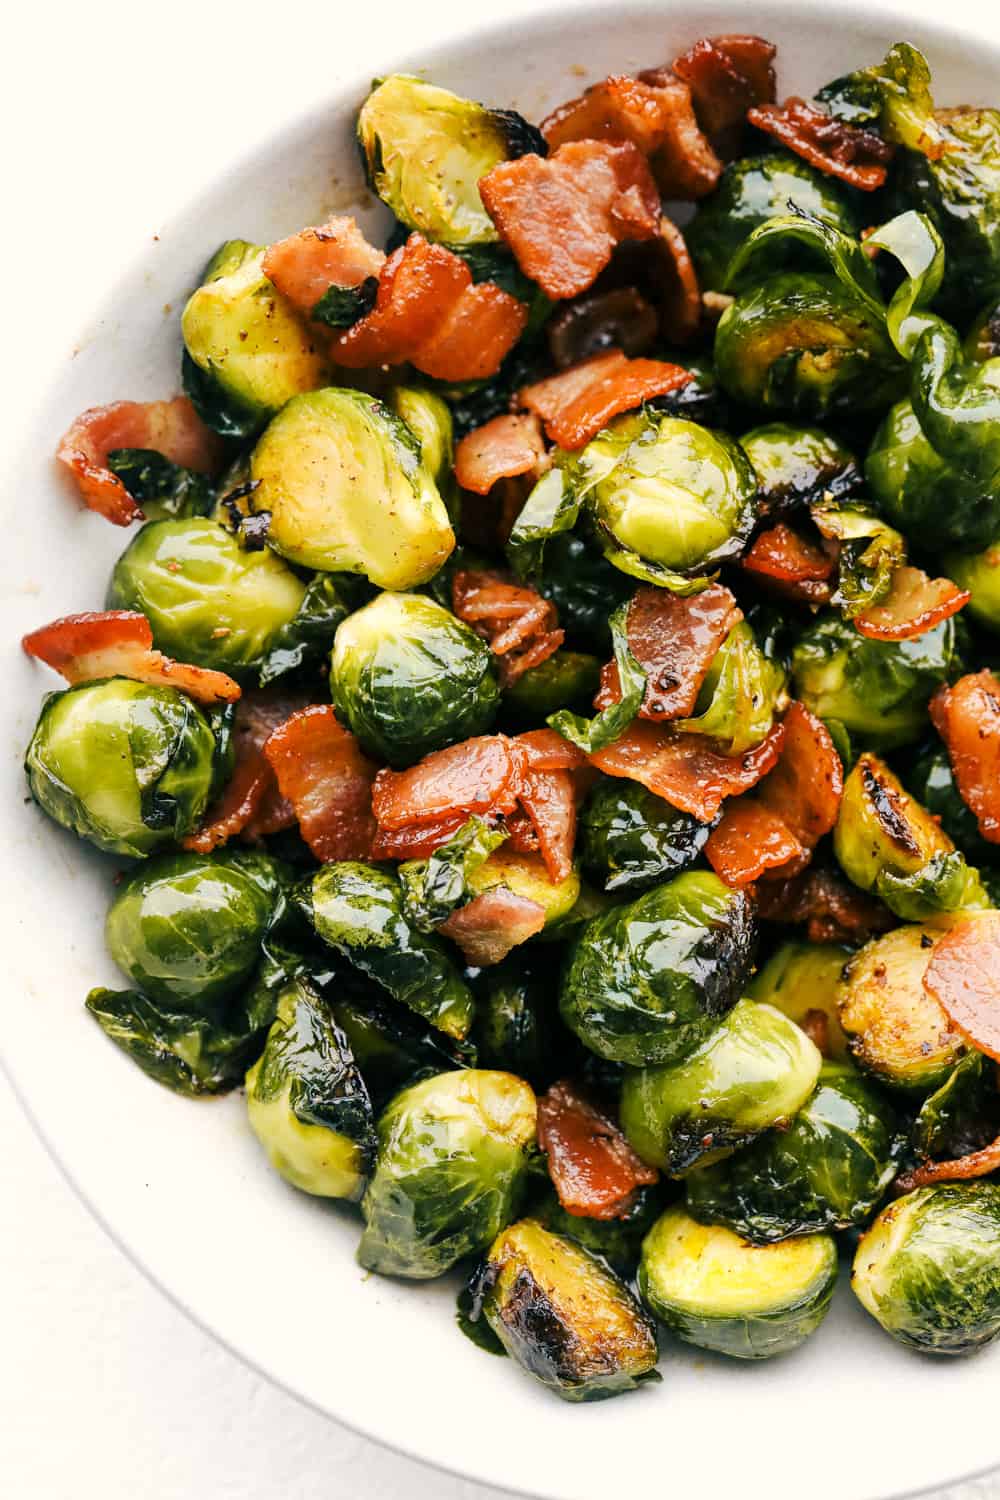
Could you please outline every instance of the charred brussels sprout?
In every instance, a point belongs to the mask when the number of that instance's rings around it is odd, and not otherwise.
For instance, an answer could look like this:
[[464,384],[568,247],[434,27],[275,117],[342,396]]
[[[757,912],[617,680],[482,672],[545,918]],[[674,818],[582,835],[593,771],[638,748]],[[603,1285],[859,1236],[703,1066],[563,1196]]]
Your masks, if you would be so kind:
[[842,971],[851,954],[851,950],[838,944],[791,941],[781,944],[748,984],[746,990],[750,998],[773,1005],[806,1031],[825,1056],[844,1062],[849,1056],[847,1040],[840,1024],[837,1004]]
[[828,497],[838,498],[851,493],[860,486],[861,477],[853,456],[836,438],[818,428],[797,427],[784,423],[771,423],[753,428],[740,438],[740,444],[752,464],[759,487],[761,511],[769,517],[780,515],[801,505],[812,505]]
[[293,398],[269,424],[253,451],[250,466],[253,510],[270,514],[268,541],[293,563],[327,572],[363,573],[379,588],[407,589],[428,581],[453,550],[454,537],[445,507],[421,456],[420,444],[400,418],[372,396],[354,390],[329,388]]
[[208,720],[189,698],[174,689],[147,685],[125,678],[111,678],[52,693],[46,700],[26,753],[25,768],[32,797],[53,820],[109,853],[141,857],[183,837],[198,823],[213,789],[216,740]]
[[360,1199],[375,1153],[375,1131],[370,1098],[345,1038],[317,993],[301,979],[290,984],[278,997],[276,1018],[270,1029],[262,1056],[246,1075],[248,1118],[273,1167],[294,1186],[313,1195],[354,1200]]
[[640,785],[608,777],[597,784],[582,812],[580,832],[582,862],[587,873],[606,891],[637,892],[681,871],[695,862],[708,839],[709,826],[681,812]]
[[930,1186],[910,1193],[885,1208],[859,1243],[854,1262],[851,1286],[864,1308],[900,1343],[927,1353],[950,1355],[968,1354],[993,1340],[1000,1331],[1000,1186],[992,1182]]
[[368,1270],[417,1280],[445,1274],[460,1258],[486,1248],[511,1217],[516,1193],[525,1168],[525,1150],[535,1135],[536,1105],[531,1087],[509,1073],[467,1069],[433,1076],[406,1089],[392,1101],[378,1122],[378,1151],[375,1170],[361,1205],[366,1226],[357,1252],[360,1263]]
[[831,1235],[817,1234],[755,1247],[725,1227],[701,1225],[679,1207],[667,1210],[644,1241],[638,1280],[642,1300],[677,1337],[695,1346],[740,1359],[764,1359],[791,1351],[817,1329],[829,1309],[838,1273],[837,1249]]
[[690,1054],[707,1036],[738,997],[750,960],[754,938],[753,906],[744,892],[731,889],[710,872],[689,872],[595,918],[584,927],[571,952],[561,986],[560,1009],[563,1020],[590,1049],[608,1060],[633,1064],[673,1062]]
[[686,1179],[687,1208],[700,1222],[723,1224],[756,1244],[776,1242],[795,1235],[850,1228],[868,1222],[896,1174],[901,1138],[893,1109],[850,1064],[825,1063],[813,1096],[803,1105],[787,1130],[771,1131],[738,1155],[693,1173]]
[[369,753],[395,766],[407,766],[432,751],[490,729],[500,700],[493,655],[480,637],[447,610],[425,596],[384,593],[347,618],[337,630],[331,664],[330,693],[337,711]]
[[653,1324],[626,1286],[586,1250],[530,1218],[505,1228],[491,1246],[474,1284],[474,1304],[510,1355],[527,1372],[564,1399],[575,1402],[603,1399],[623,1393],[656,1376],[657,1344]]
[[790,1120],[812,1093],[823,1058],[805,1033],[782,1013],[765,1004],[743,998],[691,1055],[679,1063],[626,1069],[621,1096],[621,1124],[632,1146],[645,1161],[676,1177],[727,1157],[765,1130]]

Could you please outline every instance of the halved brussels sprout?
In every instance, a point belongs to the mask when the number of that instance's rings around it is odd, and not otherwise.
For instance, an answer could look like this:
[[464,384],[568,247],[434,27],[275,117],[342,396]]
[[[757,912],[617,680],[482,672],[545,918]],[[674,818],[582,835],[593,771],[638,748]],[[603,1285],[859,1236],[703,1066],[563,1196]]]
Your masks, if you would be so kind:
[[579,709],[589,704],[599,686],[602,663],[597,656],[564,649],[560,649],[540,664],[524,672],[502,692],[504,713],[534,728],[539,721],[562,709]]
[[562,1207],[554,1190],[550,1187],[530,1207],[531,1217],[551,1232],[575,1241],[591,1254],[605,1262],[620,1276],[632,1278],[638,1266],[643,1239],[661,1214],[669,1197],[662,1183],[636,1188],[633,1205],[622,1216],[611,1219],[597,1219],[571,1213]]
[[811,518],[823,537],[835,543],[837,550],[837,586],[831,601],[846,618],[853,620],[884,598],[890,592],[894,571],[907,560],[906,541],[902,534],[891,526],[862,499],[840,502],[826,497],[810,506]]
[[614,1274],[579,1245],[552,1232],[533,1219],[525,1219],[504,1229],[491,1246],[473,1287],[474,1304],[508,1352],[524,1370],[562,1398],[574,1402],[609,1398],[656,1377],[657,1345],[654,1326],[632,1294]]
[[118,676],[53,693],[46,699],[26,753],[25,766],[31,796],[51,819],[107,852],[139,858],[182,838],[199,822],[214,787],[216,740],[207,718],[188,697],[172,688],[152,686]]
[[293,398],[265,429],[252,453],[250,467],[253,508],[270,514],[268,541],[293,563],[327,572],[363,573],[379,588],[405,590],[431,578],[455,547],[448,514],[428,470],[421,461],[420,445],[403,421],[374,397],[353,389],[327,388]]
[[732,756],[740,755],[763,740],[771,728],[775,713],[786,705],[785,670],[759,648],[749,623],[742,621],[734,626],[716,654],[704,679],[691,717],[672,721],[672,728],[680,732],[701,734],[715,741],[720,752]]
[[822,1056],[804,1032],[774,1007],[742,998],[692,1054],[679,1063],[626,1069],[621,1094],[620,1121],[631,1145],[646,1162],[676,1176],[725,1158],[767,1129],[789,1121],[811,1095],[820,1071]]
[[970,615],[992,632],[1000,632],[1000,537],[995,537],[984,550],[972,553],[952,552],[945,554],[941,564],[944,575],[952,579],[960,588],[967,589],[971,596],[966,608]]
[[822,429],[775,422],[756,427],[741,436],[740,444],[752,464],[759,487],[762,512],[771,518],[800,506],[814,504],[828,497],[837,498],[853,492],[860,486],[861,476],[853,456],[843,444]]
[[964,1040],[935,998],[924,988],[923,979],[939,932],[917,926],[903,926],[873,940],[863,947],[846,966],[838,1000],[840,1017],[854,1061],[884,1084],[907,1093],[926,1094],[943,1082],[964,1050]]
[[393,410],[406,424],[419,443],[424,466],[443,494],[446,485],[451,481],[454,452],[453,420],[447,404],[438,394],[425,388],[398,385],[392,388],[389,398]]
[[992,1181],[931,1186],[911,1192],[885,1208],[859,1243],[855,1257],[851,1285],[863,1307],[900,1343],[930,1354],[964,1355],[992,1341],[1000,1332],[1000,1186]]
[[867,1223],[896,1175],[902,1138],[894,1109],[850,1064],[825,1062],[816,1088],[786,1130],[769,1131],[746,1150],[727,1160],[691,1173],[686,1180],[687,1210],[702,1223],[723,1224],[756,1244],[776,1242],[796,1235],[848,1228]]
[[817,1234],[763,1246],[752,1245],[725,1227],[700,1225],[680,1207],[668,1209],[645,1238],[638,1276],[640,1295],[652,1311],[680,1340],[741,1360],[770,1358],[793,1350],[818,1328],[829,1308],[838,1274],[837,1248],[831,1235]]
[[468,1044],[453,1041],[392,999],[376,985],[352,972],[336,974],[333,984],[324,987],[324,999],[350,1047],[377,1112],[404,1087],[424,1077],[466,1065],[474,1055]]
[[688,872],[596,917],[583,928],[572,949],[564,973],[559,1002],[563,1020],[592,1051],[609,1060],[633,1064],[674,1062],[689,1055],[709,1034],[738,998],[750,960],[755,935],[752,903],[744,892],[729,888],[712,872]]
[[637,892],[685,869],[696,861],[708,838],[710,827],[681,812],[640,785],[617,778],[604,778],[597,784],[582,812],[580,826],[581,858],[586,872],[607,891]]
[[1000,1095],[995,1064],[985,1054],[972,1050],[961,1056],[943,1083],[923,1101],[912,1126],[911,1145],[919,1161],[937,1160],[954,1160],[988,1146],[1000,1132]]
[[491,728],[500,700],[494,658],[487,644],[467,625],[425,595],[382,593],[338,626],[331,662],[330,693],[337,711],[368,752],[394,766],[408,766],[431,751],[484,732]]
[[262,1055],[246,1075],[248,1118],[273,1167],[294,1186],[316,1196],[359,1200],[374,1159],[376,1139],[371,1102],[347,1041],[317,993],[301,979],[287,986],[278,998],[276,1013]]
[[411,75],[395,74],[376,82],[358,114],[357,136],[370,184],[400,222],[434,240],[455,247],[493,242],[500,237],[484,207],[477,187],[481,178],[502,161],[536,150],[544,154],[544,144],[538,132],[513,111],[492,110]]
[[266,248],[239,240],[227,241],[207,265],[202,282],[189,299],[180,318],[186,352],[195,366],[221,390],[224,399],[234,404],[250,425],[259,424],[293,397],[323,384],[327,363],[309,328],[263,273],[262,263]]
[[565,1063],[566,1036],[559,1025],[554,992],[557,980],[554,964],[534,953],[529,959],[523,952],[515,957],[483,970],[473,982],[477,1010],[471,1036],[480,1066],[513,1072],[538,1088],[548,1084]]
[[787,941],[780,945],[747,985],[746,992],[750,998],[772,1005],[805,1029],[826,1056],[843,1062],[849,1058],[847,1039],[840,1024],[837,1004],[842,971],[852,952],[841,944]]
[[378,1154],[374,1173],[361,1204],[366,1225],[357,1254],[362,1267],[384,1274],[422,1280],[441,1275],[463,1257],[486,1248],[512,1216],[514,1200],[526,1166],[525,1149],[535,1136],[536,1101],[528,1084],[508,1073],[468,1068],[431,1077],[406,1089],[391,1102],[378,1122]]

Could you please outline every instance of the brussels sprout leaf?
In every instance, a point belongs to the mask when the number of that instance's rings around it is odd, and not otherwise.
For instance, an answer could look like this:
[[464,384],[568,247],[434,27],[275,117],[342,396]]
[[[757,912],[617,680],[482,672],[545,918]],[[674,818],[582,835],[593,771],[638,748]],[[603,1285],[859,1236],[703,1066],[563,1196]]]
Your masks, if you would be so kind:
[[131,496],[141,503],[153,503],[167,516],[184,518],[205,516],[211,513],[215,502],[215,487],[206,476],[171,462],[155,449],[112,449],[107,456],[107,466],[123,483]]
[[182,387],[202,420],[209,428],[226,438],[242,441],[254,435],[265,419],[263,414],[238,404],[222,390],[221,386],[192,359],[186,349],[182,358]]
[[875,883],[875,892],[895,913],[906,921],[922,921],[937,914],[988,908],[990,903],[977,871],[969,866],[958,849],[934,855],[914,873],[906,875],[887,869],[880,871]]
[[247,1021],[246,1029],[231,1030],[212,1020],[166,1009],[135,991],[113,991],[96,987],[88,996],[86,1006],[110,1039],[133,1059],[152,1079],[175,1092],[189,1096],[222,1093],[238,1085],[262,1045],[263,1037],[260,1027]]
[[620,738],[637,714],[642,703],[646,681],[645,671],[629,649],[627,627],[629,605],[625,603],[616,609],[610,620],[615,662],[618,670],[621,694],[618,702],[604,709],[589,720],[566,709],[549,716],[547,723],[586,754],[602,749]]
[[882,111],[882,90],[878,81],[866,71],[860,71],[839,77],[820,89],[814,97],[837,119],[852,125],[863,126],[878,122]]
[[831,270],[844,287],[861,303],[868,313],[881,323],[885,317],[885,308],[880,295],[874,266],[860,243],[826,221],[797,210],[767,220],[750,234],[733,256],[726,274],[726,287],[734,285],[753,262],[758,260],[762,250],[770,253],[776,243],[798,242],[814,251],[829,264]]
[[860,502],[847,504],[825,499],[809,507],[812,519],[823,536],[840,542],[837,588],[831,602],[838,606],[845,617],[851,620],[885,597],[889,591],[893,570],[906,561],[906,544],[903,535]]
[[508,559],[517,577],[524,579],[536,576],[541,571],[546,543],[553,536],[571,531],[577,521],[582,503],[561,469],[552,468],[534,487],[519,515],[511,532],[506,549]]
[[425,933],[433,931],[457,908],[470,898],[469,877],[507,837],[506,830],[493,828],[482,818],[473,816],[446,842],[425,859],[407,861],[400,865],[397,872],[402,889],[404,912],[416,928]]
[[959,1060],[947,1080],[924,1101],[914,1123],[911,1141],[918,1155],[925,1159],[962,1157],[979,1148],[995,1137],[1000,1120],[1000,1101],[989,1060],[979,1051],[970,1051]]
[[379,284],[377,276],[368,276],[359,285],[352,287],[330,285],[313,307],[310,314],[311,319],[337,329],[344,329],[350,327],[374,308]]
[[338,625],[352,612],[342,593],[340,583],[336,575],[317,573],[309,583],[295,616],[281,627],[266,659],[260,669],[259,679],[262,686],[323,657],[330,650]]

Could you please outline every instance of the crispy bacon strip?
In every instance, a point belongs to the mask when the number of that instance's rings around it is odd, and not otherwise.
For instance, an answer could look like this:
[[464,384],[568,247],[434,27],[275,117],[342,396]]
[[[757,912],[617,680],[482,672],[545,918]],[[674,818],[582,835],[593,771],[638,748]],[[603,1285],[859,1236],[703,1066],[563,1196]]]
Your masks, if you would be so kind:
[[617,415],[636,408],[645,401],[679,388],[691,381],[692,375],[681,367],[668,362],[641,358],[630,360],[617,349],[594,357],[577,366],[524,387],[517,393],[517,403],[541,417],[549,438],[564,450],[575,450],[582,447]]
[[1000,1171],[1000,1137],[985,1147],[959,1158],[937,1162],[928,1162],[913,1170],[897,1177],[893,1186],[896,1193],[907,1193],[915,1189],[941,1182],[972,1180]]
[[187,397],[179,396],[170,401],[138,402],[122,401],[88,409],[77,418],[63,436],[57,449],[57,460],[70,472],[87,507],[119,526],[143,518],[141,509],[121,481],[107,466],[107,454],[119,448],[153,449],[174,463],[204,473],[213,474],[223,462],[224,453],[221,442],[201,421]]
[[1000,1062],[1000,911],[991,910],[958,920],[935,945],[923,981],[924,988],[936,999],[952,1022],[975,1048]]
[[[654,586],[638,587],[629,606],[627,623],[629,648],[646,672],[646,685],[639,717],[658,722],[692,715],[702,683],[720,646],[743,616],[731,591],[716,582],[697,594],[685,598]],[[603,666],[600,687],[593,703],[600,711],[620,701],[620,680],[615,662]]]
[[381,770],[373,786],[373,811],[381,829],[398,830],[413,824],[430,824],[461,814],[495,812],[500,815],[511,812],[516,804],[524,762],[523,752],[518,752],[515,742],[502,735],[476,737],[431,753],[415,765],[403,771]]
[[767,872],[801,862],[808,855],[782,818],[749,795],[729,802],[720,821],[710,834],[705,847],[705,854],[714,871],[730,886],[741,887],[758,879]]
[[617,142],[584,140],[566,143],[545,159],[531,153],[498,165],[479,181],[480,195],[503,240],[509,245],[522,271],[555,300],[572,297],[586,290],[610,259],[614,246],[625,240],[648,239],[656,232],[660,216],[660,196],[641,151],[629,141]]
[[556,771],[561,770],[578,771],[587,767],[589,763],[585,754],[556,731],[549,728],[542,728],[524,732],[516,737],[516,745],[524,753],[527,769],[537,771]]
[[976,817],[981,835],[989,842],[1000,843],[1000,680],[987,670],[961,677],[954,685],[940,687],[929,704],[931,719],[947,748],[952,770],[961,796]]
[[486,496],[498,480],[538,473],[547,453],[537,415],[521,413],[500,415],[464,436],[456,447],[454,467],[456,477],[462,488]]
[[747,110],[753,106],[768,103],[775,98],[774,45],[755,35],[729,35],[702,39],[673,61],[673,70],[690,88],[697,118],[716,150],[726,159],[738,154]]
[[501,683],[507,687],[525,672],[553,655],[564,640],[564,632],[559,628],[555,606],[530,587],[512,583],[498,572],[459,570],[454,576],[452,586],[453,611],[459,618],[470,624],[486,640],[499,660]]
[[494,374],[527,325],[527,309],[521,302],[489,281],[474,285],[469,267],[459,256],[415,233],[387,259],[381,271],[375,308],[330,343],[331,357],[339,364],[354,369],[408,362],[431,377],[451,381],[482,379]]
[[539,904],[502,886],[497,886],[486,891],[453,913],[437,930],[460,947],[468,963],[482,967],[494,965],[502,961],[512,949],[543,929],[545,922],[545,911]]
[[174,661],[152,647],[153,633],[145,615],[129,611],[88,612],[63,617],[23,637],[22,646],[26,653],[46,663],[73,685],[101,678],[120,676],[157,686],[173,687],[205,705],[239,700],[240,685],[224,673]]
[[235,760],[233,772],[221,795],[207,811],[200,828],[183,840],[184,847],[207,854],[240,833],[246,842],[254,843],[269,835],[294,826],[296,819],[293,807],[281,794],[269,763],[263,753],[263,745],[278,725],[303,706],[302,696],[290,696],[277,687],[244,693],[237,706],[233,733]]
[[723,164],[698,122],[689,86],[666,65],[639,72],[638,80],[663,96],[667,123],[660,143],[650,158],[650,166],[662,196],[669,200],[696,200],[712,192],[717,185],[723,169]]
[[354,736],[338,723],[331,705],[311,705],[293,714],[268,737],[262,750],[276,777],[281,795],[292,804],[305,843],[320,862],[368,859],[376,826],[371,807],[371,789],[377,768],[362,752]]
[[572,773],[566,770],[526,770],[522,777],[519,801],[537,836],[537,846],[551,881],[557,885],[567,879],[572,870],[577,818],[575,790]]
[[372,842],[370,857],[374,860],[404,860],[427,857],[454,836],[468,819],[464,811],[432,821],[404,825],[394,829],[378,827]]
[[893,155],[893,147],[875,132],[848,124],[797,97],[791,97],[782,105],[767,103],[750,109],[747,114],[748,122],[770,135],[822,172],[836,177],[863,191],[872,191],[884,185],[888,165]]
[[859,890],[834,871],[810,869],[788,879],[761,882],[757,887],[758,913],[762,919],[785,924],[805,925],[808,941],[815,943],[843,943],[857,946],[899,924],[898,920],[881,902]]
[[552,1085],[538,1101],[538,1144],[547,1157],[548,1170],[562,1207],[571,1215],[606,1220],[622,1217],[634,1206],[638,1187],[658,1182],[659,1172],[643,1163],[629,1145],[617,1124],[595,1105],[577,1085],[565,1079]]
[[897,641],[915,638],[961,610],[971,597],[968,590],[960,589],[952,580],[943,577],[932,579],[920,569],[905,564],[896,568],[892,575],[889,592],[883,599],[860,614],[853,622],[860,633],[872,639]]
[[737,796],[753,787],[777,762],[785,734],[782,724],[775,724],[760,745],[732,758],[719,754],[708,737],[672,732],[668,726],[656,726],[636,719],[616,742],[590,756],[592,764],[605,774],[634,780],[675,807],[705,822],[713,821],[726,797]]
[[831,832],[836,823],[843,793],[843,767],[826,726],[801,703],[793,700],[782,720],[785,733],[781,754],[776,766],[761,784],[755,796],[763,807],[783,820],[791,834],[809,854],[822,837]]
[[280,293],[302,312],[309,316],[330,287],[356,288],[369,278],[378,278],[386,259],[385,254],[368,242],[352,216],[333,216],[322,225],[307,228],[270,246],[263,259],[263,271]]
[[835,559],[785,523],[780,523],[760,533],[740,561],[741,568],[766,584],[770,590],[792,600],[816,604],[828,602],[832,595],[830,580],[836,568]]

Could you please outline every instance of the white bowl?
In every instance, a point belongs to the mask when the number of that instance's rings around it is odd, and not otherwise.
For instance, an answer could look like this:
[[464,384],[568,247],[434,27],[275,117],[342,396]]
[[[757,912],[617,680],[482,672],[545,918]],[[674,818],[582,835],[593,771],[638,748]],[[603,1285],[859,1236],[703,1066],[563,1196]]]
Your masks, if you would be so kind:
[[19,634],[59,614],[100,606],[110,565],[126,536],[78,509],[47,458],[68,421],[84,407],[111,399],[169,394],[177,385],[179,350],[176,322],[163,319],[163,302],[178,306],[215,244],[235,233],[267,241],[363,198],[352,134],[354,112],[373,70],[425,68],[436,81],[501,105],[515,105],[533,119],[595,78],[665,61],[701,34],[751,28],[779,42],[780,91],[805,93],[905,36],[928,50],[941,103],[1000,101],[1000,27],[994,13],[978,34],[910,23],[902,0],[872,0],[861,9],[762,0],[752,8],[691,0],[673,7],[583,5],[498,28],[471,17],[458,36],[431,55],[397,56],[372,40],[353,83],[206,189],[160,233],[153,289],[152,253],[118,283],[76,358],[49,393],[14,468],[19,502],[5,512],[0,617],[6,664],[0,824],[10,872],[3,915],[8,984],[0,1040],[16,1086],[48,1143],[94,1211],[141,1266],[189,1313],[260,1370],[316,1407],[409,1454],[486,1482],[558,1500],[600,1500],[654,1484],[677,1495],[740,1496],[745,1500],[875,1500],[949,1482],[1000,1463],[1000,1436],[992,1395],[1000,1368],[1000,1346],[964,1362],[932,1362],[899,1349],[863,1312],[844,1287],[823,1329],[800,1352],[766,1365],[728,1363],[666,1343],[662,1385],[601,1406],[570,1407],[546,1395],[508,1362],[485,1356],[462,1337],[453,1320],[453,1284],[411,1287],[363,1275],[354,1261],[356,1216],[296,1193],[269,1170],[247,1127],[241,1096],[194,1105],[159,1089],[108,1043],[81,1006],[90,985],[119,982],[102,947],[102,920],[115,867],[26,805],[19,760],[50,677],[16,653]]

